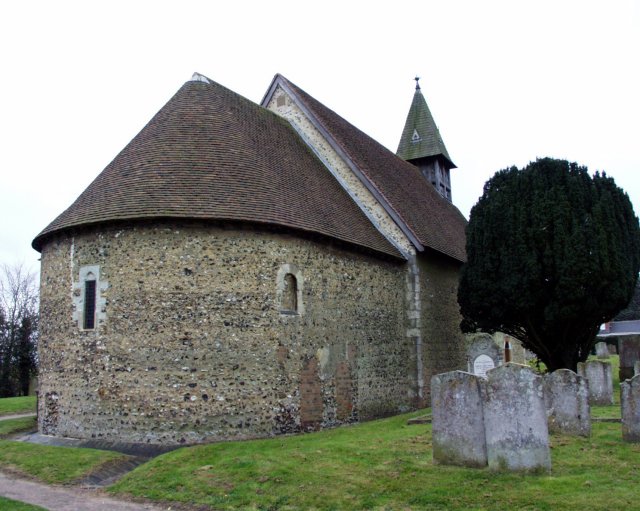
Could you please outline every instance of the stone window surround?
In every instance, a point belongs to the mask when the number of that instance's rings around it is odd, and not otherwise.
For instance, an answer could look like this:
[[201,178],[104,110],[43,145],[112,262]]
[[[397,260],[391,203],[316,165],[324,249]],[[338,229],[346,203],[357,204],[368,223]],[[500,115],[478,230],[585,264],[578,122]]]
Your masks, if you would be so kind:
[[[106,319],[106,298],[103,297],[103,293],[108,287],[108,282],[100,279],[100,265],[88,265],[80,267],[78,281],[73,283],[73,288],[72,297],[74,308],[72,319],[77,324],[79,329],[86,332],[97,331],[100,326]],[[95,310],[95,316],[94,327],[89,329],[84,329],[84,320],[85,282],[93,279],[96,283]]]
[[[299,316],[304,314],[303,293],[304,280],[301,272],[296,265],[287,263],[282,265],[279,269],[277,274],[276,291],[276,303],[280,316]],[[296,280],[296,303],[297,307],[296,311],[283,310],[283,298],[285,287],[285,278],[288,273],[294,276]]]

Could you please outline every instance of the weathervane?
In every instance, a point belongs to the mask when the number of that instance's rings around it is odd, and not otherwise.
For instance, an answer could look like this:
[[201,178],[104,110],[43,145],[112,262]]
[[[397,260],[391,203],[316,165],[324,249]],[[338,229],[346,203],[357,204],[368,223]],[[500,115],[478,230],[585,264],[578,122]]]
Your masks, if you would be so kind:
[[416,77],[414,78],[416,82],[416,90],[420,90],[420,86],[419,83],[420,77],[416,75]]

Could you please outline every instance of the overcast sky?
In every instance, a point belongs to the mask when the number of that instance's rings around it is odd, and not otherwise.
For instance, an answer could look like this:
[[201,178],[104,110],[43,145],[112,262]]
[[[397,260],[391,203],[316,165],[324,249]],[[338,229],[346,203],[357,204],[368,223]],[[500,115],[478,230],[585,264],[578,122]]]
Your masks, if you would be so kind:
[[14,0],[0,3],[0,219],[0,263],[23,262],[37,271],[39,254],[30,248],[31,239],[64,210],[196,71],[259,104],[275,73],[280,73],[395,153],[414,90],[414,75],[420,75],[422,89],[451,156],[458,168],[452,171],[453,201],[466,217],[481,194],[484,182],[500,169],[546,156],[565,158],[588,166],[590,171],[605,170],[629,194],[637,214],[640,210],[640,0],[584,1],[338,1],[175,1],[138,1],[84,2]]

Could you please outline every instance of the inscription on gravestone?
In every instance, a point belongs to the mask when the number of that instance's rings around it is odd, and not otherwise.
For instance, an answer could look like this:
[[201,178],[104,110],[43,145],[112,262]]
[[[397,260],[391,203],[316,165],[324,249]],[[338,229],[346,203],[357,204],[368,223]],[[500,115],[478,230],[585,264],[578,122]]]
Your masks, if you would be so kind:
[[495,367],[494,361],[488,355],[482,354],[474,360],[473,367],[473,373],[477,376],[481,377],[486,378],[486,373]]

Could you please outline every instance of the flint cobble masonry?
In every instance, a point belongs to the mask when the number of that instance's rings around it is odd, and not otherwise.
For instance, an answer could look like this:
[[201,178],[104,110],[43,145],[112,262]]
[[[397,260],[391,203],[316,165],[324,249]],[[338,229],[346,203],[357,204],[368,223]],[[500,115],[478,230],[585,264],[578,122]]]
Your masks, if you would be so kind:
[[[40,427],[44,433],[77,437],[117,437],[142,442],[181,443],[217,438],[253,437],[300,430],[303,424],[324,426],[398,412],[411,406],[407,391],[412,368],[407,368],[411,347],[404,339],[402,328],[404,269],[398,264],[279,234],[229,230],[186,224],[168,224],[163,227],[111,228],[99,234],[61,238],[45,246],[42,262],[42,319]],[[81,266],[100,265],[100,279],[107,280],[105,318],[93,331],[83,331],[72,319],[74,308],[71,291]],[[276,300],[277,274],[281,264],[295,264],[304,278],[304,315],[281,314]],[[316,405],[308,407],[309,417],[301,417],[300,394],[302,388]]]

